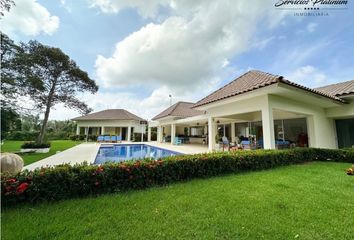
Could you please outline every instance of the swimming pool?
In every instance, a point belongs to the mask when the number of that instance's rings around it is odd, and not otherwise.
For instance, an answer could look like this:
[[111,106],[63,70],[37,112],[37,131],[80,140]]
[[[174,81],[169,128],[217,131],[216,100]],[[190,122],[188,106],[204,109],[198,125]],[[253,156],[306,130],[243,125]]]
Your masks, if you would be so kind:
[[148,158],[156,159],[169,156],[179,155],[180,153],[164,149],[156,147],[143,144],[124,144],[126,145],[118,144],[103,146],[100,147],[95,160],[94,164],[102,164],[106,162],[121,162],[129,160]]

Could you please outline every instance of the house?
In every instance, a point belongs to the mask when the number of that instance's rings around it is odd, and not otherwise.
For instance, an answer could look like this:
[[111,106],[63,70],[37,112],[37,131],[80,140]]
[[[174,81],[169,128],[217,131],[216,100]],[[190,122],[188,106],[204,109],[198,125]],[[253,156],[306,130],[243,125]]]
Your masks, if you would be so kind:
[[298,84],[290,81],[281,76],[254,70],[244,74],[195,103],[179,102],[165,110],[153,118],[153,122],[149,123],[149,127],[157,127],[157,138],[159,142],[169,141],[173,144],[177,136],[187,136],[195,138],[193,142],[207,143],[209,150],[214,150],[221,137],[225,136],[232,142],[239,142],[243,141],[255,148],[271,149],[294,146],[301,147],[335,148],[350,147],[354,146],[354,80],[313,89]]
[[95,135],[114,135],[121,136],[121,140],[131,141],[133,133],[145,133],[146,121],[140,117],[133,114],[126,110],[122,109],[108,109],[106,110],[100,111],[72,119],[77,122],[77,129],[76,134]]

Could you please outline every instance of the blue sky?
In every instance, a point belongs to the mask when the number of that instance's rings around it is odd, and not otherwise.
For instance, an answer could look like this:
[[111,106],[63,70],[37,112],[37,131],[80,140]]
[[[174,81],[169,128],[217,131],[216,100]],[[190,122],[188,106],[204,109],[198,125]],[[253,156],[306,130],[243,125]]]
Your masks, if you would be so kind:
[[[173,95],[173,102],[180,100],[195,101],[234,79],[241,74],[251,69],[256,69],[284,76],[288,79],[310,87],[317,87],[354,78],[354,7],[351,0],[345,10],[327,10],[329,16],[312,16],[304,17],[294,16],[294,10],[287,11],[275,9],[274,5],[275,1],[217,1],[158,0],[154,1],[124,0],[63,0],[59,1],[29,0],[17,0],[17,5],[0,21],[2,30],[16,41],[26,41],[35,39],[47,45],[59,47],[73,59],[98,83],[100,89],[96,96],[85,94],[79,96],[96,111],[111,108],[124,108],[146,118],[151,118],[169,105],[169,94]],[[51,113],[51,119],[67,119],[77,116],[76,112],[59,105]]]

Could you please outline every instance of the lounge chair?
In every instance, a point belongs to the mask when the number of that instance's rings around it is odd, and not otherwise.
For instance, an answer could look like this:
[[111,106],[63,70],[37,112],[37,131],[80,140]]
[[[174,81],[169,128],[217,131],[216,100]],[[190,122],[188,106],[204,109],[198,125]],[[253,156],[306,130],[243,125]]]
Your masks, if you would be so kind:
[[111,136],[110,141],[113,142],[117,142],[117,136]]
[[111,137],[109,136],[104,136],[104,140],[102,141],[106,142],[110,142],[111,141]]
[[251,142],[248,140],[243,140],[242,142],[241,140],[241,145],[243,148],[244,149],[248,150],[252,149],[251,146]]
[[117,142],[120,142],[121,144],[122,140],[122,136],[117,136]]
[[286,149],[290,147],[290,142],[285,140],[276,140],[275,143],[277,149]]
[[97,142],[103,142],[104,140],[104,136],[101,136],[101,135],[97,137]]

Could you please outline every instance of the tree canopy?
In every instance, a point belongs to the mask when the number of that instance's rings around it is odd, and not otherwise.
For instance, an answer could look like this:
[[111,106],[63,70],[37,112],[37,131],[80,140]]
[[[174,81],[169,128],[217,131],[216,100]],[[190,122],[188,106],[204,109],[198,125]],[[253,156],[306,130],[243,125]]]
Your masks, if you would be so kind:
[[77,98],[78,93],[87,92],[95,94],[98,90],[98,85],[88,76],[87,72],[83,71],[69,56],[63,53],[61,49],[44,45],[37,41],[31,41],[17,45],[10,39],[5,34],[1,33],[2,42],[1,43],[1,61],[2,67],[1,76],[2,110],[8,107],[14,111],[18,105],[15,101],[19,95],[28,97],[32,100],[35,109],[44,114],[44,118],[42,124],[40,134],[37,142],[42,144],[51,108],[59,103],[63,103],[65,107],[76,110],[84,114],[88,114],[91,110],[86,103]]

